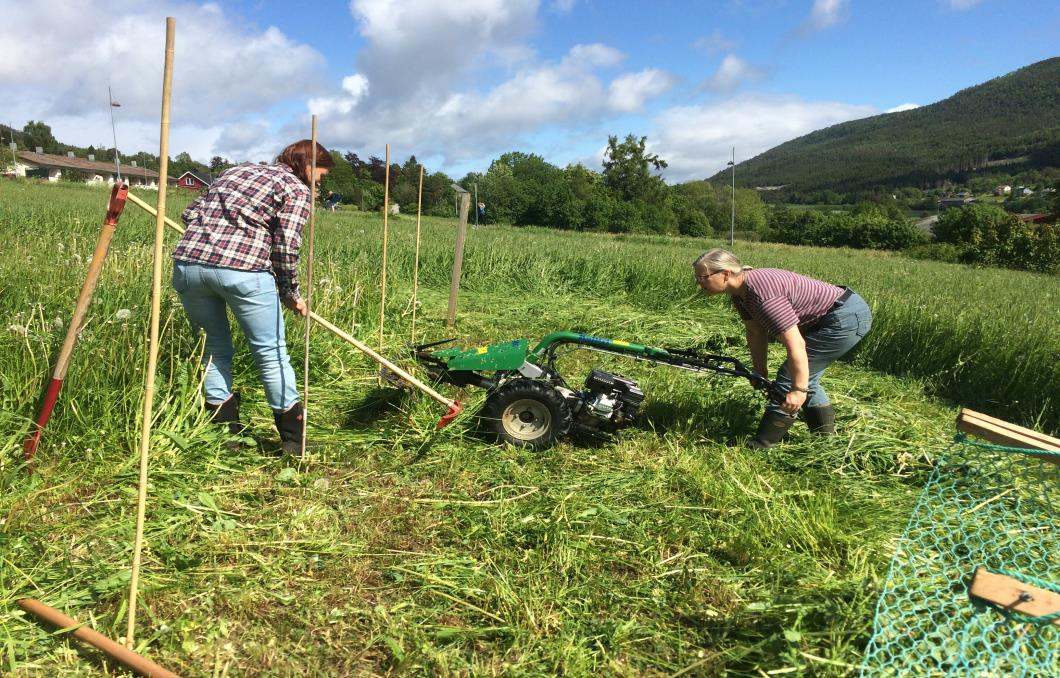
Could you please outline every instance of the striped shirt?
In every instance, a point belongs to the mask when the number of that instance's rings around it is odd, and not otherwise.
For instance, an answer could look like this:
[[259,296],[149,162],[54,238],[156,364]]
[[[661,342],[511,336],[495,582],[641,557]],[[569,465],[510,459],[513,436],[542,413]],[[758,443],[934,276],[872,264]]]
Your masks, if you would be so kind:
[[805,326],[815,323],[828,313],[834,303],[844,292],[840,287],[786,270],[765,268],[746,270],[745,275],[746,294],[744,298],[733,296],[734,306],[744,320],[756,319],[770,335],[778,335],[795,326]]
[[281,296],[298,298],[297,269],[302,230],[310,215],[310,190],[285,164],[264,165],[245,163],[232,168],[221,174],[207,191],[189,205],[181,217],[188,228],[171,256],[176,260],[218,267],[249,271],[272,270]]

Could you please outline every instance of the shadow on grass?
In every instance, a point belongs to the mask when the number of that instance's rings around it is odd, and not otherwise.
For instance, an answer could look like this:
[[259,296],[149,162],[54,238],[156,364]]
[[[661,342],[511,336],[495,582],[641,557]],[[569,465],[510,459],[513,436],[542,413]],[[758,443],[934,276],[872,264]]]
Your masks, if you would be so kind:
[[408,395],[404,390],[384,387],[377,387],[366,394],[363,398],[351,404],[345,411],[345,415],[339,429],[362,429],[389,419],[395,415],[402,413],[402,405],[408,400]]

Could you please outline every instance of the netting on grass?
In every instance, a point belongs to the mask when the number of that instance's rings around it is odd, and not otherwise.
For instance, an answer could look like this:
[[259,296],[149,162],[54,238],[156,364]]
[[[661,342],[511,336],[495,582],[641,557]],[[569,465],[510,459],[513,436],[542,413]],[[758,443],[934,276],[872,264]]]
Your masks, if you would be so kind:
[[[1060,465],[1011,448],[970,442],[960,437],[940,458],[921,495],[900,541],[877,607],[873,633],[861,669],[861,676],[1060,676],[1060,627],[1049,617],[1030,618],[970,597],[967,587],[977,566],[1044,589],[1060,592],[1060,526],[1056,526],[1060,481]],[[1059,454],[1042,452],[1055,460]]]

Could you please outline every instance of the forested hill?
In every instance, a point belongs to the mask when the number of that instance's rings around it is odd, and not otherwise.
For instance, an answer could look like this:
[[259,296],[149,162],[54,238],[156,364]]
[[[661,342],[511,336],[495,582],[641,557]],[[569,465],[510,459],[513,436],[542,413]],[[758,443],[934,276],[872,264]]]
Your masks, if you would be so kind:
[[[884,114],[831,126],[780,145],[736,166],[736,182],[746,187],[786,185],[797,191],[826,190],[846,191],[901,186],[929,187],[946,178],[961,178],[971,171],[1014,171],[1060,165],[1060,57],[1054,57],[959,92],[943,101],[908,111]],[[728,180],[728,170],[712,177],[717,181]]]

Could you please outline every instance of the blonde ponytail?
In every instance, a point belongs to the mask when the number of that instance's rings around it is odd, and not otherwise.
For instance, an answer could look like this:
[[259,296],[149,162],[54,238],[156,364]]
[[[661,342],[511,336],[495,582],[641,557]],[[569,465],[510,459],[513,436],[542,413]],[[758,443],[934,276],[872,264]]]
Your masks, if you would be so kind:
[[704,273],[709,274],[721,271],[728,271],[732,273],[738,273],[745,271],[752,270],[753,267],[743,265],[739,259],[730,252],[719,248],[715,248],[704,253],[693,262],[693,269],[702,269]]

